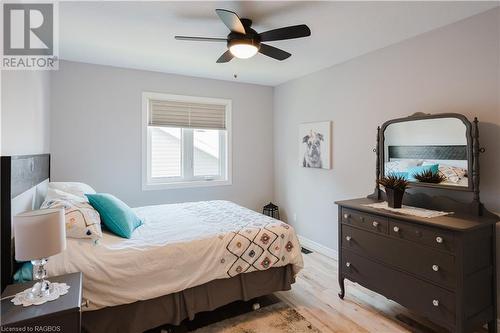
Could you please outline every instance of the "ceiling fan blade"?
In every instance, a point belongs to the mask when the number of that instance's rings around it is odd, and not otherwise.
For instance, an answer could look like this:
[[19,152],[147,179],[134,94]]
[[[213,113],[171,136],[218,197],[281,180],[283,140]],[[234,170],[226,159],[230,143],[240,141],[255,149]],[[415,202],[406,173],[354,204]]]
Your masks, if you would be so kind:
[[223,9],[216,9],[216,12],[219,17],[228,28],[233,32],[244,34],[246,33],[245,29],[240,19],[236,13]]
[[291,26],[272,30],[260,33],[259,35],[262,42],[290,39],[297,38],[306,37],[311,35],[311,31],[307,25],[302,24],[302,25]]
[[291,54],[278,48],[269,45],[263,44],[261,44],[260,47],[259,52],[265,55],[270,57],[281,61],[286,59],[291,56]]
[[220,42],[227,42],[227,39],[225,38],[221,38],[203,37],[199,37],[181,36],[175,36],[176,41],[177,40],[192,41],[201,41]]
[[234,57],[232,53],[228,50],[226,52],[221,55],[217,61],[217,63],[226,63],[230,61]]

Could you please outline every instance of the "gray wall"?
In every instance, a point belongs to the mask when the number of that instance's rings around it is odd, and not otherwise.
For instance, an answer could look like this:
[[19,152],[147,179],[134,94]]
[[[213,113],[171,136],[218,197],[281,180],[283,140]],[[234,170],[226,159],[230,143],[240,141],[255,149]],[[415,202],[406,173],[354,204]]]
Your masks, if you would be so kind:
[[[52,155],[52,176],[55,181],[83,181],[95,187],[97,191],[113,193],[132,206],[188,201],[219,199],[229,199],[253,209],[259,209],[273,197],[273,164],[272,125],[273,89],[269,87],[127,69],[63,61],[52,77],[51,151]],[[162,92],[166,93],[232,99],[232,140],[233,170],[232,185],[200,188],[146,191],[141,190],[141,95],[143,91]]]
[[1,155],[37,154],[49,152],[50,94],[50,71],[1,71]]
[[[286,83],[275,88],[274,112],[275,182],[275,198],[290,223],[294,225],[301,236],[333,249],[337,249],[337,206],[332,203],[337,200],[364,196],[373,191],[375,174],[375,155],[372,151],[375,145],[377,126],[390,119],[409,115],[418,112],[434,113],[451,112],[463,113],[471,119],[476,115],[480,121],[481,143],[487,150],[481,157],[481,182],[482,200],[489,209],[500,212],[500,111],[498,98],[500,89],[498,72],[500,31],[499,27],[500,9],[495,9],[462,21],[354,59],[347,62]],[[299,148],[298,127],[301,122],[321,121],[333,120],[333,170],[305,169],[297,166]]]

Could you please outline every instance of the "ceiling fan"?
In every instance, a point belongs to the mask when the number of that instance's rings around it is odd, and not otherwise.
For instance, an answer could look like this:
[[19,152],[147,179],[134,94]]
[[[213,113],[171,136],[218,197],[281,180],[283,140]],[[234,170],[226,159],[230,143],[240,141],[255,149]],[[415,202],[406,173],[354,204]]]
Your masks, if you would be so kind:
[[234,57],[245,59],[252,57],[258,52],[270,57],[281,61],[287,59],[291,54],[278,48],[262,43],[266,42],[305,37],[310,36],[311,32],[308,26],[303,24],[281,28],[259,33],[251,28],[252,20],[245,18],[239,18],[237,14],[231,11],[223,9],[216,9],[216,12],[221,20],[231,31],[226,38],[196,37],[182,36],[175,36],[176,40],[194,41],[227,42],[228,50],[219,57],[216,63],[224,63],[228,62]]

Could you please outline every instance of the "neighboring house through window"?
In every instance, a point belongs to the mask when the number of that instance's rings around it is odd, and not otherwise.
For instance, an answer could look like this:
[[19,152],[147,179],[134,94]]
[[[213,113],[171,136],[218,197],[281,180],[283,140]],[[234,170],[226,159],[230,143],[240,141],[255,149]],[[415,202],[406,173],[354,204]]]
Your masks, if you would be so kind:
[[230,126],[231,114],[231,100],[154,93],[144,92],[143,97],[143,189],[157,189],[219,185],[227,185],[231,183],[230,142],[231,130]]

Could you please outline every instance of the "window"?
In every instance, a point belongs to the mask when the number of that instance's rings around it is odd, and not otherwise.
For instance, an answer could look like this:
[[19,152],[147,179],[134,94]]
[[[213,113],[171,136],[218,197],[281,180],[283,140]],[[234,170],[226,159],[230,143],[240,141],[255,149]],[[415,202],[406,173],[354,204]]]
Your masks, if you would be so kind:
[[185,187],[220,185],[226,185],[231,183],[230,145],[230,127],[231,105],[230,100],[171,95],[155,93],[143,93],[143,190]]

